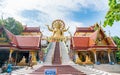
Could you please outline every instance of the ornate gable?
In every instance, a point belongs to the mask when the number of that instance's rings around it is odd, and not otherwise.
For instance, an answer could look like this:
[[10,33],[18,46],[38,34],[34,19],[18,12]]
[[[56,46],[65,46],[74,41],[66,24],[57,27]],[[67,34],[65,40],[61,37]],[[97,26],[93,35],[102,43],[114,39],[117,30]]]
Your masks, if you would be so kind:
[[101,27],[98,32],[97,38],[96,39],[96,43],[95,41],[96,45],[101,46],[109,45],[108,41],[106,39],[106,35],[105,34],[101,29]]

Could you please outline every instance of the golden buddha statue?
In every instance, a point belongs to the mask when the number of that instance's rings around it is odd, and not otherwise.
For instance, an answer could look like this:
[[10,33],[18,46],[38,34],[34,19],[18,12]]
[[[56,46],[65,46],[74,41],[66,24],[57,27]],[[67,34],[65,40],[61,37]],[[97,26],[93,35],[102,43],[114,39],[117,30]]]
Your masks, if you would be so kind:
[[85,63],[88,64],[93,64],[93,61],[92,63],[89,55],[86,55],[86,58]]
[[17,65],[22,66],[26,66],[26,59],[24,55],[22,59]]
[[53,20],[52,27],[51,29],[47,24],[47,26],[49,30],[49,31],[53,32],[53,35],[51,37],[52,40],[58,39],[56,41],[64,40],[65,39],[64,34],[64,32],[68,31],[69,27],[66,29],[65,26],[64,22],[60,20],[55,20],[54,22]]
[[82,62],[79,57],[78,57],[75,62],[77,64],[82,64]]

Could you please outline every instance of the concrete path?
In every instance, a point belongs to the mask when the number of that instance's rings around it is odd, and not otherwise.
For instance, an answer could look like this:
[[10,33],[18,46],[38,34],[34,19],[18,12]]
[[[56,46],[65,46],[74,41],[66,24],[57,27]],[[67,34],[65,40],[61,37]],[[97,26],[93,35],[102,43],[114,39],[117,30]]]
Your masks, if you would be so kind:
[[120,75],[120,65],[118,64],[111,65],[109,64],[101,64],[99,65],[94,65],[94,69],[95,68],[99,70],[105,71],[111,73],[113,75]]

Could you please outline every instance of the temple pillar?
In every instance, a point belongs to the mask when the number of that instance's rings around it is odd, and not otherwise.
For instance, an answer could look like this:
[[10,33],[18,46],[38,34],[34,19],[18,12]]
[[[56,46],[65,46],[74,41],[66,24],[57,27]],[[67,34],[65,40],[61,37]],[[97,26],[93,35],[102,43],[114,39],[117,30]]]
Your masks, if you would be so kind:
[[95,63],[97,63],[97,58],[96,53],[96,49],[91,50],[93,51],[95,60]]
[[37,64],[36,55],[36,51],[33,51],[33,50],[29,52],[29,55],[33,56],[32,57],[32,61],[33,65],[36,65]]
[[111,49],[108,49],[108,57],[110,63],[111,61],[111,56],[110,58]]
[[11,61],[13,50],[14,49],[10,48],[9,59]]

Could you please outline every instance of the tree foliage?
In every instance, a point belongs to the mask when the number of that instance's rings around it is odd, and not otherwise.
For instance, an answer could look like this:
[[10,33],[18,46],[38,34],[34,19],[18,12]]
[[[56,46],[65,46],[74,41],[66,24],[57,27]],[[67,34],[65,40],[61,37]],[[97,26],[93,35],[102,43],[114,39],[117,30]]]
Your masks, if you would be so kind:
[[[120,48],[120,38],[118,36],[114,36],[113,39],[118,48]],[[120,62],[120,51],[119,49],[116,53],[116,56],[117,62]]]
[[114,36],[113,39],[118,48],[120,48],[120,38],[118,36]]
[[17,21],[13,18],[10,17],[6,19],[0,19],[0,25],[4,25],[5,27],[6,28],[14,34],[17,35],[21,34],[22,30],[23,32],[23,27],[21,23],[18,21]]
[[109,9],[105,17],[104,26],[104,27],[108,25],[111,26],[112,26],[115,20],[116,22],[120,21],[120,0],[109,0],[108,6],[109,4]]

